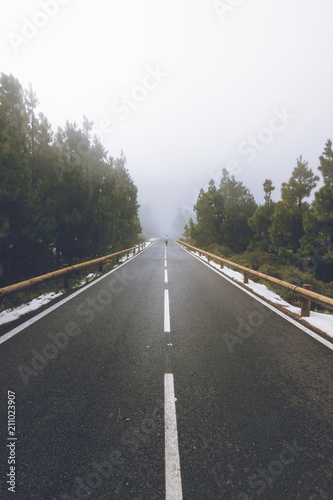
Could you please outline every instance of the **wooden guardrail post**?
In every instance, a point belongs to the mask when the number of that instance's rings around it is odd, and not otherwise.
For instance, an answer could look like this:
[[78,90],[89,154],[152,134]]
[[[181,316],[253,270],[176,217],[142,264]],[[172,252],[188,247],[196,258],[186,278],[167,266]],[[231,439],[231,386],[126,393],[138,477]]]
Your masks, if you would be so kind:
[[100,262],[98,266],[100,272],[102,273],[103,271],[103,262]]
[[[62,285],[64,289],[68,289],[69,285],[68,278],[68,274],[64,274],[62,277]],[[68,264],[63,264],[61,267],[61,269],[63,269],[69,267]]]
[[[303,288],[268,275],[251,269],[250,266],[244,266],[230,261],[222,256],[224,262],[220,261],[221,267],[225,266],[229,266],[238,270],[244,273],[244,284],[249,276],[254,276],[260,279],[274,284],[280,287],[291,291],[303,299],[302,302],[302,316],[309,316],[310,312],[311,301],[333,311],[333,298],[321,295],[321,294],[313,292],[310,285],[304,285]],[[180,240],[176,240],[178,244],[179,244],[193,252],[205,255],[205,251]],[[215,258],[214,257],[211,253],[211,258]]]
[[[301,317],[308,317],[310,316],[311,304],[311,299],[307,298],[301,297]],[[305,285],[304,283],[303,288],[307,290],[312,291],[312,285],[306,284]]]
[[[223,269],[224,269],[224,264],[222,260],[220,263],[220,268]],[[222,256],[221,256],[222,258],[224,257]]]
[[[132,248],[120,251],[103,257],[73,265],[67,270],[69,264],[64,264],[61,268],[55,271],[20,282],[15,284],[0,288],[0,298],[31,288],[31,287],[49,280],[62,277],[63,288],[65,289],[69,288],[68,277],[75,270],[88,268],[92,266],[98,265],[101,272],[103,268],[103,263],[111,259],[116,259],[119,264],[119,254],[125,254],[128,252],[133,251],[136,253],[137,246]],[[144,249],[144,244],[142,246]]]
[[[244,281],[243,279],[244,284],[248,284],[249,279],[249,275],[245,270],[244,272]],[[243,267],[249,268],[251,267],[247,264]]]

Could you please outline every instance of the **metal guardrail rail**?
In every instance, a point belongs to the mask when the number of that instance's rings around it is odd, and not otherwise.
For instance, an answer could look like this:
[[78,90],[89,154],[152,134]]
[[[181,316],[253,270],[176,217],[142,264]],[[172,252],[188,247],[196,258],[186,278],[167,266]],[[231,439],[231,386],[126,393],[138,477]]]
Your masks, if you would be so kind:
[[61,277],[63,278],[63,287],[68,289],[68,283],[67,278],[73,271],[90,267],[95,265],[99,265],[99,270],[102,271],[103,263],[108,260],[114,257],[118,257],[123,254],[127,254],[129,257],[129,253],[134,250],[134,252],[138,249],[139,253],[144,247],[144,243],[136,246],[105,256],[71,266],[67,266],[63,268],[28,280],[4,287],[0,289],[0,298],[28,289],[37,284],[53,279]]
[[181,245],[192,250],[208,257],[208,259],[213,259],[221,263],[221,267],[227,265],[243,272],[244,276],[244,283],[248,283],[248,276],[254,276],[261,279],[279,286],[280,287],[291,291],[300,297],[301,297],[301,316],[306,317],[310,316],[311,301],[312,301],[328,309],[333,310],[333,299],[320,294],[316,293],[311,290],[311,286],[306,284],[301,287],[278,279],[257,271],[253,270],[248,267],[235,263],[224,258],[215,255],[209,252],[199,249],[180,240],[175,240]]

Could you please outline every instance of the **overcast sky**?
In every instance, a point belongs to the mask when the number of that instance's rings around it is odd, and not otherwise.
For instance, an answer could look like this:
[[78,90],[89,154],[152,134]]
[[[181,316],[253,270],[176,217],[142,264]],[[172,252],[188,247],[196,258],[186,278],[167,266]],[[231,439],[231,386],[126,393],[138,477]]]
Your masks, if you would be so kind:
[[123,148],[131,176],[138,187],[140,204],[151,209],[161,234],[171,233],[172,222],[179,210],[183,213],[192,208],[201,187],[206,188],[211,177],[218,183],[225,167],[250,189],[259,204],[263,201],[263,181],[269,177],[275,186],[274,199],[279,199],[281,183],[288,180],[300,154],[317,174],[320,155],[328,138],[333,138],[333,105],[332,92],[333,0],[135,0],[13,0],[3,2],[1,16],[1,71],[6,74],[12,73],[26,89],[30,82],[40,101],[39,108],[51,122],[54,131],[68,120],[82,125],[83,114],[93,121],[95,132],[111,155],[117,157]]

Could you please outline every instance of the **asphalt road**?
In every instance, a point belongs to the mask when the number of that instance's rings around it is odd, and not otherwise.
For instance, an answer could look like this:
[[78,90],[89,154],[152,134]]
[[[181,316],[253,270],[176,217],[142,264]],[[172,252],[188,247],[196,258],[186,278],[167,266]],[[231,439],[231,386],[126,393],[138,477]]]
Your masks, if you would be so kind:
[[[332,351],[230,283],[172,242],[168,245],[166,259],[164,242],[158,241],[135,258],[53,310],[0,345],[1,367],[1,498],[34,499],[165,499],[172,500],[247,499],[333,499],[332,418],[333,384]],[[15,436],[7,435],[7,392],[15,407]],[[15,495],[10,491],[8,458],[15,461]],[[173,426],[172,413],[176,409],[176,432]]]

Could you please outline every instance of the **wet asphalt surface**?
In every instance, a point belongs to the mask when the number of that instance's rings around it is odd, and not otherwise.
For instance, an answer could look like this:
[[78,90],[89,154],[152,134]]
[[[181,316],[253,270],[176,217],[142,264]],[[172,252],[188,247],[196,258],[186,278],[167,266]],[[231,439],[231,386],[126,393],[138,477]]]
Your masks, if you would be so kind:
[[[174,377],[183,499],[225,499],[245,500],[254,499],[333,499],[332,416],[333,386],[332,351],[231,284],[171,241],[167,249],[168,284],[164,282],[164,242],[158,241],[131,261],[0,345],[1,367],[1,498],[34,499],[75,499],[80,498],[145,500],[165,498],[164,415],[164,373],[172,373]],[[15,446],[16,495],[7,490],[8,457],[7,390],[15,392],[16,411]],[[164,289],[170,290],[170,333],[164,333]]]

